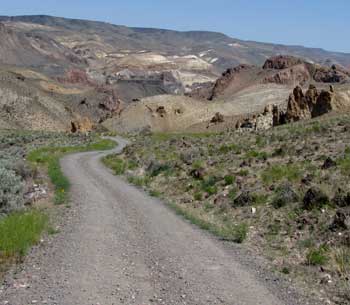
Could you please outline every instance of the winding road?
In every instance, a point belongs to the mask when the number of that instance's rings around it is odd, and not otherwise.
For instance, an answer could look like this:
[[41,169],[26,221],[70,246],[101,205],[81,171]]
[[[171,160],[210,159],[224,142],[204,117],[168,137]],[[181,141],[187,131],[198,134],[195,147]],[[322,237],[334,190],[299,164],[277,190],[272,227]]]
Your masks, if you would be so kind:
[[[282,305],[303,304],[291,295],[280,293],[274,287],[258,277],[235,257],[234,245],[229,246],[186,222],[158,200],[151,197],[112,174],[100,161],[101,157],[113,151],[81,153],[67,156],[61,161],[63,171],[72,183],[71,192],[71,207],[66,214],[61,232],[33,250],[17,273],[9,275],[0,293],[0,304],[15,305],[44,304],[55,305],[104,305],[131,304],[144,305],[159,304],[170,305],[174,304],[193,305],[215,304],[236,305]],[[114,151],[120,152],[127,143],[124,139],[118,138],[119,145]]]

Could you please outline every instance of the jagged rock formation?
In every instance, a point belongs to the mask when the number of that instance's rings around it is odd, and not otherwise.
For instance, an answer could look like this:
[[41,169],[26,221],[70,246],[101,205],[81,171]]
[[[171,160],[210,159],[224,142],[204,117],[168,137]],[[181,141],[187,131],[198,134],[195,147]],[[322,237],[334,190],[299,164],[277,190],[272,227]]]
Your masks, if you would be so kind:
[[322,89],[321,91],[317,89],[315,85],[310,85],[304,94],[302,87],[298,86],[294,88],[293,92],[289,97],[286,105],[267,105],[262,113],[258,114],[248,115],[237,122],[235,128],[239,130],[245,130],[254,131],[265,130],[275,126],[298,121],[314,118],[335,111],[350,111],[350,90],[346,90],[340,94],[336,92],[333,86],[330,86],[329,90]]
[[288,103],[287,110],[285,116],[286,122],[292,122],[316,117],[327,113],[331,111],[340,109],[341,105],[337,99],[333,87],[330,88],[330,90],[322,90],[320,93],[315,86],[311,85],[304,95],[302,88],[298,87],[295,88],[289,98]]

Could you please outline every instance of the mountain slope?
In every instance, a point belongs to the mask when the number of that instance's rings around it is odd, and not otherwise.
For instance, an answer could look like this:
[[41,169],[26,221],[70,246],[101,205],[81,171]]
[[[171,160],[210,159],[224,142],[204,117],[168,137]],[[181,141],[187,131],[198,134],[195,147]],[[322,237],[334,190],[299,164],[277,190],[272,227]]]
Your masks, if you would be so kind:
[[[199,31],[180,32],[171,30],[138,28],[131,28],[93,21],[70,19],[46,16],[25,16],[11,17],[1,16],[0,20],[16,34],[25,35],[26,39],[40,42],[37,48],[49,51],[43,42],[60,49],[66,57],[64,60],[73,61],[77,64],[84,66],[84,61],[80,62],[78,58],[87,60],[91,66],[107,69],[112,65],[118,66],[119,59],[135,53],[141,54],[151,52],[167,57],[168,62],[155,61],[149,65],[180,66],[178,59],[171,56],[186,56],[193,55],[192,60],[202,60],[209,65],[203,69],[213,72],[221,72],[226,69],[241,64],[252,64],[261,65],[267,58],[277,54],[291,54],[312,61],[320,63],[335,63],[345,66],[350,66],[350,54],[330,52],[320,49],[313,49],[296,46],[286,46],[238,40],[220,33]],[[0,53],[0,61],[6,62],[6,54]],[[23,44],[29,44],[24,39]],[[29,51],[24,48],[24,53]],[[59,55],[54,57],[59,60]]]
[[[0,91],[4,93],[0,101],[2,126],[36,129],[42,128],[72,130],[87,129],[112,117],[109,122],[130,124],[129,116],[137,118],[136,129],[149,126],[161,129],[206,127],[217,111],[229,118],[253,111],[259,111],[268,103],[280,103],[286,100],[297,80],[302,85],[311,79],[308,67],[321,63],[337,68],[323,68],[317,76],[322,82],[330,78],[347,78],[349,74],[342,67],[350,65],[350,54],[346,54],[294,46],[286,46],[238,40],[220,33],[200,31],[183,32],[159,29],[133,28],[101,22],[45,16],[24,16],[12,17],[0,16],[0,74],[11,73],[6,82],[0,82]],[[176,99],[169,97],[175,108],[167,110],[169,115],[158,118],[156,113],[149,114],[143,105],[144,99],[155,96],[154,109],[158,108],[158,95],[178,95]],[[302,57],[288,69],[260,68],[267,59],[280,54],[296,55]],[[201,114],[202,119],[196,116],[196,109],[203,108],[203,104],[181,96],[185,94],[194,97],[194,89],[198,89],[201,96],[219,102],[210,108],[211,112]],[[21,68],[19,79],[25,74],[30,75],[21,81],[11,74]],[[38,80],[34,73],[38,73],[47,81]],[[35,113],[33,104],[41,111]],[[225,70],[230,72],[219,78]],[[180,113],[178,106],[185,107]],[[141,101],[141,106],[133,106]]]

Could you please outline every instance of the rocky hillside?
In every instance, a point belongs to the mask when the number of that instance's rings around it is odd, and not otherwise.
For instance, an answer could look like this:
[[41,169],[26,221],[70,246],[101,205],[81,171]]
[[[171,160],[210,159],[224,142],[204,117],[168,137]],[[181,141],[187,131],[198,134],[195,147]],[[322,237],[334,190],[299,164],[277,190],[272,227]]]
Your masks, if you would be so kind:
[[[350,55],[300,47],[290,47],[237,40],[219,33],[205,32],[180,32],[167,30],[124,27],[101,22],[68,19],[46,16],[28,16],[10,17],[2,16],[0,20],[0,64],[3,82],[0,83],[1,96],[0,101],[0,123],[2,127],[59,130],[89,130],[94,126],[111,118],[105,125],[125,132],[147,128],[160,131],[193,130],[200,131],[209,129],[224,130],[235,125],[238,117],[251,113],[260,113],[267,104],[284,104],[295,85],[306,86],[312,83],[347,83],[350,73],[343,66],[350,66]],[[225,118],[219,122],[214,121],[217,113]],[[163,107],[165,111],[160,117],[156,111]],[[167,96],[161,103],[161,96]],[[198,101],[191,98],[203,99]]]
[[332,111],[345,112],[350,111],[350,72],[343,68],[335,65],[328,67],[310,63],[298,58],[290,56],[276,56],[267,60],[262,67],[247,65],[242,65],[229,69],[214,83],[205,83],[198,86],[184,97],[177,97],[166,95],[146,98],[137,103],[128,106],[119,116],[115,116],[106,122],[105,127],[121,132],[139,131],[145,129],[158,132],[181,131],[222,131],[228,129],[242,128],[246,130],[257,129],[265,129],[278,125],[319,116]]
[[[159,29],[131,28],[100,22],[68,19],[48,16],[28,16],[8,17],[0,17],[0,38],[4,42],[0,48],[0,62],[13,65],[30,66],[52,75],[63,74],[73,67],[88,71],[95,80],[104,81],[108,79],[119,79],[121,72],[123,81],[130,71],[138,70],[163,71],[173,70],[177,71],[176,77],[185,87],[197,82],[205,82],[213,79],[229,67],[233,67],[240,64],[257,65],[262,65],[267,58],[279,54],[288,54],[303,58],[305,61],[329,65],[336,64],[343,66],[350,66],[350,54],[330,52],[319,49],[310,49],[301,47],[277,45],[238,40],[219,33],[194,31],[190,32],[181,32]],[[134,79],[141,80],[146,76],[136,76],[131,72],[130,80]]]
[[289,124],[258,133],[242,133],[233,132],[188,134],[145,134],[135,137],[131,145],[125,149],[122,155],[108,156],[105,161],[117,174],[124,174],[129,182],[145,189],[153,196],[160,197],[178,212],[197,225],[218,235],[224,239],[246,244],[252,251],[268,258],[271,262],[271,269],[285,276],[288,281],[299,284],[308,294],[319,298],[321,304],[331,304],[344,305],[350,303],[350,198],[348,181],[350,173],[350,140],[349,133],[350,123],[349,116],[336,116],[332,115],[309,121]]
[[290,86],[306,86],[310,84],[350,84],[350,71],[340,66],[334,65],[330,67],[308,62],[300,58],[289,56],[279,55],[266,60],[263,66],[244,65],[240,65],[236,67],[227,69],[215,83],[209,84],[204,84],[191,91],[188,95],[192,97],[211,100],[220,99],[232,99],[233,96],[244,89],[258,85],[274,83],[275,84]]
[[0,129],[15,129],[57,131],[89,131],[98,125],[101,121],[106,119],[119,111],[120,104],[118,100],[113,98],[113,94],[110,93],[110,89],[101,87],[95,88],[91,87],[71,86],[63,85],[50,79],[43,75],[30,70],[17,68],[12,68],[10,72],[8,69],[0,69]]

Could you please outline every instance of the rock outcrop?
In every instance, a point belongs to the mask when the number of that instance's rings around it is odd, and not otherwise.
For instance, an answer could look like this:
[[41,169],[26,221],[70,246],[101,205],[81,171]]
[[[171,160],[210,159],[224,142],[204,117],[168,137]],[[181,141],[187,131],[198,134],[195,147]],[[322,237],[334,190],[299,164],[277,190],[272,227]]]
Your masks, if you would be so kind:
[[[286,120],[289,122],[297,121],[311,118],[311,115],[312,109],[314,105],[315,100],[310,100],[310,99],[306,97],[309,96],[308,91],[304,96],[304,94],[301,87],[297,86],[293,91],[289,98],[288,103],[286,115]],[[310,88],[309,90],[313,90],[313,87],[312,89]]]
[[350,82],[350,72],[342,67],[334,65],[332,67],[322,66],[318,64],[308,62],[302,59],[296,57],[283,55],[268,58],[262,67],[242,64],[234,68],[228,69],[217,80],[214,85],[210,83],[200,84],[186,95],[199,99],[206,99],[211,101],[219,99],[228,100],[234,98],[235,95],[246,89],[248,90],[254,87],[261,88],[261,85],[267,85],[267,87],[272,84],[291,86],[299,86],[303,87],[315,83],[343,83]]
[[319,93],[317,89],[314,85],[310,85],[308,90],[304,94],[302,89],[298,86],[295,88],[289,98],[288,103],[287,109],[285,117],[287,122],[292,122],[307,119],[313,118],[327,113],[333,110],[339,109],[339,104],[336,99],[336,95],[332,86],[329,91],[323,90]]
[[275,56],[270,58],[264,63],[263,68],[264,70],[269,69],[274,69],[281,70],[285,69],[290,68],[296,65],[302,64],[304,62],[299,58],[297,58],[292,56],[282,55],[278,55],[280,56]]
[[234,82],[236,82],[238,87],[240,82],[239,79],[241,74],[244,72],[256,70],[256,67],[248,65],[243,64],[231,69],[227,69],[222,75],[216,82],[208,99],[213,100],[217,97],[221,95],[225,90],[227,88]]
[[71,123],[71,130],[69,130],[73,133],[80,132],[88,132],[94,129],[94,125],[89,118],[85,117],[80,118],[80,117],[73,121]]
[[326,67],[321,67],[317,68],[314,74],[313,78],[316,82],[331,83],[344,83],[350,80],[350,72],[341,67],[334,65],[330,68]]
[[290,68],[283,69],[279,69],[275,74],[269,75],[264,78],[263,83],[272,83],[284,85],[300,85],[302,86],[306,84],[311,81],[312,77],[309,70],[308,69],[305,64],[299,64],[295,66],[293,66]]
[[86,72],[86,71],[79,69],[71,69],[67,71],[63,77],[57,77],[57,81],[64,84],[74,84],[87,85],[91,86],[96,85],[88,76]]
[[253,115],[249,117],[247,117],[241,120],[236,123],[236,129],[238,129],[242,131],[260,131],[269,129],[274,126],[274,121],[275,111],[279,108],[275,105],[269,105],[267,106],[266,106],[263,113],[257,115]]
[[224,117],[221,113],[217,112],[211,120],[210,123],[218,124],[219,123],[223,123],[224,121]]
[[348,110],[350,107],[350,96],[338,94],[331,85],[329,90],[318,90],[315,85],[309,85],[309,88],[304,92],[300,86],[295,87],[292,94],[290,94],[286,106],[282,105],[270,105],[266,106],[263,112],[259,114],[248,115],[236,123],[236,129],[241,130],[254,131],[265,130],[278,125],[314,118],[328,113],[332,111]]

